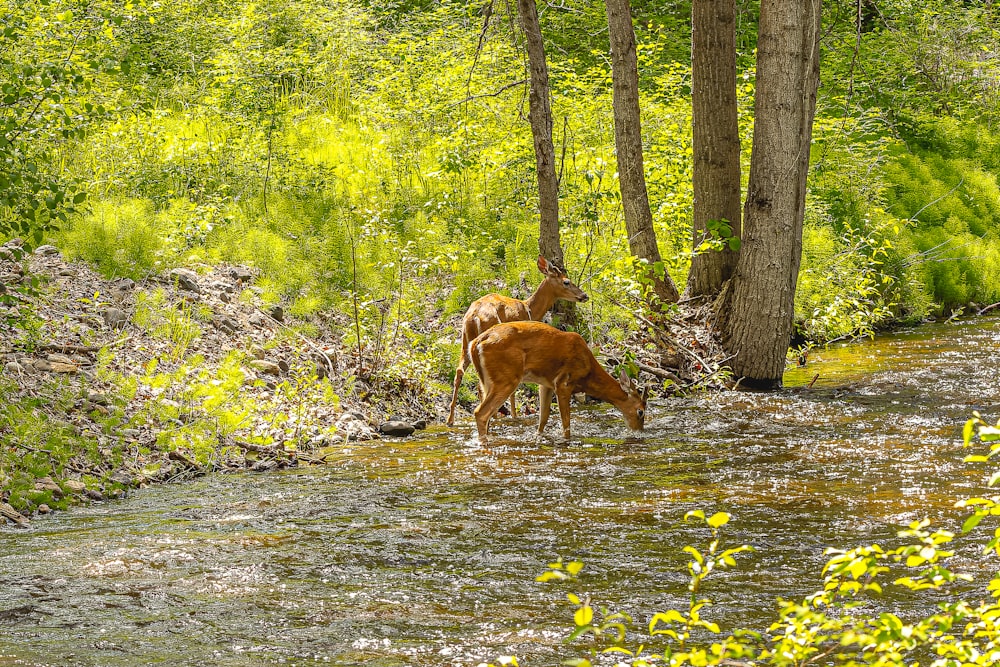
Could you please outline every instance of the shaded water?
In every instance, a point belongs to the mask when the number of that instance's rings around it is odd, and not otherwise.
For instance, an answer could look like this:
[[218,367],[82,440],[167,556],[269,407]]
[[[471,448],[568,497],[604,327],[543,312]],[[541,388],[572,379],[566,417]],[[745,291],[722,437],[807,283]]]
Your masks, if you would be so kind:
[[[0,665],[272,664],[469,665],[514,652],[533,665],[557,664],[571,616],[563,587],[533,580],[556,557],[583,559],[588,565],[577,588],[603,604],[628,611],[643,625],[650,612],[685,603],[684,544],[704,544],[706,532],[681,520],[689,509],[730,511],[729,544],[750,543],[758,549],[710,583],[705,592],[717,602],[703,614],[713,620],[763,629],[773,617],[776,597],[796,598],[819,589],[824,548],[892,541],[898,528],[925,515],[954,530],[962,518],[953,501],[982,490],[983,471],[961,463],[960,427],[975,408],[995,418],[1000,410],[1000,319],[934,326],[816,353],[805,368],[788,372],[785,391],[768,394],[747,392],[653,403],[643,436],[634,438],[607,407],[576,409],[572,444],[535,440],[530,420],[503,422],[489,449],[468,446],[471,424],[429,432],[423,439],[347,446],[327,466],[260,475],[218,475],[180,485],[142,490],[125,499],[36,520],[29,531],[0,530]],[[884,603],[904,615],[912,601],[888,597]]]

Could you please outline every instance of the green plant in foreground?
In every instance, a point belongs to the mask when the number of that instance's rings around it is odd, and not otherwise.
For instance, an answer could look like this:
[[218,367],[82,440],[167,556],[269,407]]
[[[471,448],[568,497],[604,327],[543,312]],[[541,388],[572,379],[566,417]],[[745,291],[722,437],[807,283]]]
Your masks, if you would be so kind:
[[[994,574],[980,594],[992,598],[974,605],[960,597],[976,579],[971,575],[952,571],[946,564],[956,554],[950,547],[956,534],[945,530],[931,530],[928,520],[916,521],[898,533],[904,544],[893,549],[874,545],[847,550],[829,549],[830,560],[824,565],[824,588],[800,601],[779,600],[779,617],[763,632],[741,627],[726,634],[719,625],[703,618],[700,611],[711,602],[699,594],[703,582],[714,570],[735,565],[735,555],[750,548],[721,549],[721,530],[731,519],[723,511],[708,517],[700,510],[687,513],[685,519],[702,519],[713,531],[706,551],[687,545],[690,601],[687,610],[672,609],[652,614],[645,636],[636,637],[628,614],[595,608],[590,598],[571,593],[566,597],[574,607],[573,628],[566,643],[590,636],[589,656],[562,661],[565,666],[589,667],[594,663],[639,667],[727,665],[733,667],[764,665],[803,667],[809,665],[895,667],[902,665],[938,667],[983,667],[1000,664],[1000,574]],[[991,426],[978,413],[966,423],[963,435],[966,448],[977,441],[990,445],[988,454],[967,456],[967,462],[987,462],[1000,452],[1000,422]],[[921,595],[933,590],[942,601],[924,611],[917,609],[904,617],[881,609],[878,598],[888,584],[920,605]],[[960,500],[955,507],[971,507],[975,511],[963,524],[962,533],[972,531],[984,518],[1000,516],[1000,496]],[[554,562],[537,580],[576,582],[583,562]],[[984,555],[1000,554],[1000,527],[982,550]],[[516,657],[507,655],[497,665],[518,665]],[[608,654],[624,654],[626,660],[608,664]],[[991,487],[1000,481],[999,470],[988,479]]]

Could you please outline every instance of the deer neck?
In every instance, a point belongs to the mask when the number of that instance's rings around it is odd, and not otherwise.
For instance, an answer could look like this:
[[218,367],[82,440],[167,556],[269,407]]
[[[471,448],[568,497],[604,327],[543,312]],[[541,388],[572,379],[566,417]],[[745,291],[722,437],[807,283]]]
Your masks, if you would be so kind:
[[628,394],[624,391],[619,383],[596,362],[594,367],[583,383],[583,391],[589,395],[611,403],[618,406],[628,400]]
[[551,308],[557,299],[547,280],[543,280],[534,293],[530,296],[524,302],[528,309],[531,320],[540,321]]

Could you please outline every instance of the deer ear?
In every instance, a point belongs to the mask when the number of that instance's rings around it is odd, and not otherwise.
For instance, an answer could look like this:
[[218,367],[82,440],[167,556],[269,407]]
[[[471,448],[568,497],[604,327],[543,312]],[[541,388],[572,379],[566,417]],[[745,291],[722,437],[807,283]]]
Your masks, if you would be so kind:
[[550,265],[546,258],[539,254],[537,261],[537,267],[539,271],[543,273],[547,273]]
[[623,366],[619,373],[619,382],[622,389],[627,393],[631,390],[633,386],[631,380],[628,376]]

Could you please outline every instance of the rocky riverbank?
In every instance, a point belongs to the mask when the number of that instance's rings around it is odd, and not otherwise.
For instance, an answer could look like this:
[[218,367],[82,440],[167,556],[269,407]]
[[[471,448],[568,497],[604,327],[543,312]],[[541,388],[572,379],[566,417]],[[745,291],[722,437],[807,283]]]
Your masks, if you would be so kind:
[[47,244],[28,254],[15,240],[0,247],[0,502],[0,516],[23,525],[31,514],[65,506],[77,499],[102,499],[121,495],[131,488],[222,469],[249,468],[260,470],[322,460],[322,449],[356,440],[407,435],[426,424],[435,400],[410,387],[385,387],[358,376],[345,364],[347,354],[329,327],[323,329],[287,317],[280,305],[264,304],[250,269],[238,265],[176,269],[142,281],[104,278],[84,264],[65,261],[57,248]]

